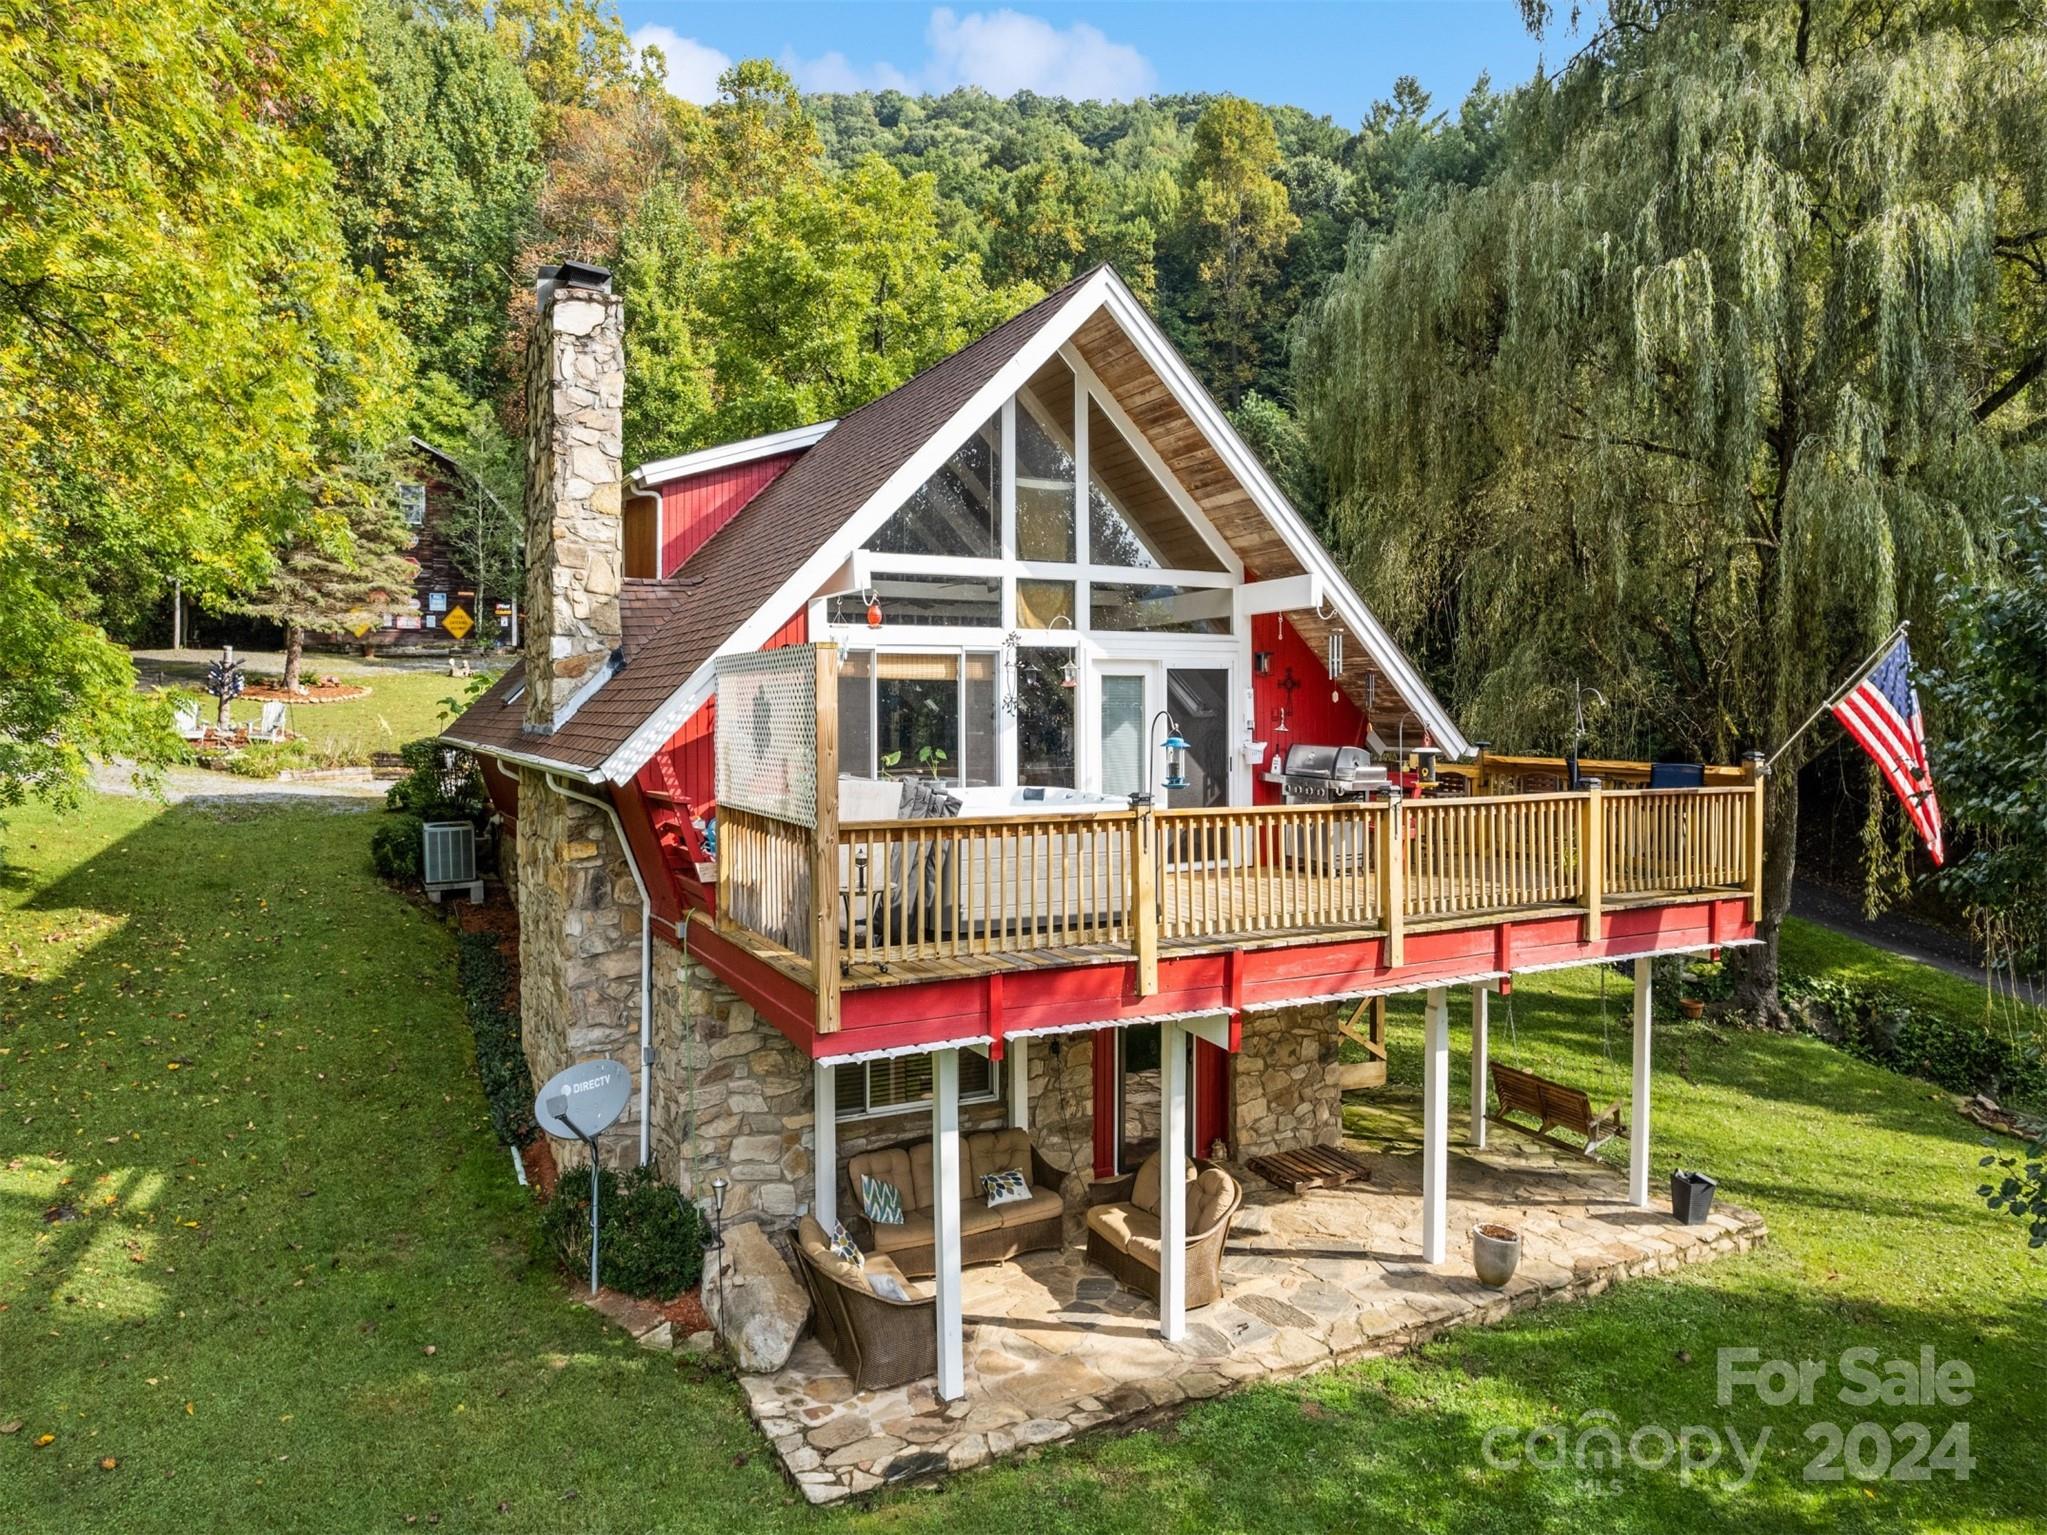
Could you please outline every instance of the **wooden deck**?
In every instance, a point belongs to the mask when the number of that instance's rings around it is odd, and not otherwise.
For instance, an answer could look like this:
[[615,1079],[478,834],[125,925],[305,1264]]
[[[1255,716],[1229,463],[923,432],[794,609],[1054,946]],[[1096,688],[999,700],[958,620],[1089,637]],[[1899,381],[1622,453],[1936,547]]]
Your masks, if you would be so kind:
[[[1548,916],[1582,916],[1589,937],[1607,911],[1758,895],[1761,786],[1739,786],[1462,798],[1382,804],[1077,813],[848,824],[835,830],[836,858],[815,856],[800,831],[764,817],[728,812],[722,832],[720,933],[804,988],[833,992],[1136,961],[1140,996],[1156,992],[1159,958],[1384,938],[1388,967],[1399,967],[1407,935]],[[811,890],[830,880],[828,915],[813,904]]]

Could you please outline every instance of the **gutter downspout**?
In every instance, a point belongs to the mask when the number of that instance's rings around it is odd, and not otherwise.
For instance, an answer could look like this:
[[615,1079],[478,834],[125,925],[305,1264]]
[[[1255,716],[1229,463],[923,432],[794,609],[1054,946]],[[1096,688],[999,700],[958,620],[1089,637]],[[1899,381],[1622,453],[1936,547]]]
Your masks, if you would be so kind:
[[639,1165],[646,1166],[650,1160],[650,1085],[653,1057],[651,1017],[652,913],[648,890],[616,809],[609,800],[571,790],[552,772],[546,774],[547,785],[563,796],[598,808],[607,816],[633,878],[642,907],[640,980],[639,1145]]

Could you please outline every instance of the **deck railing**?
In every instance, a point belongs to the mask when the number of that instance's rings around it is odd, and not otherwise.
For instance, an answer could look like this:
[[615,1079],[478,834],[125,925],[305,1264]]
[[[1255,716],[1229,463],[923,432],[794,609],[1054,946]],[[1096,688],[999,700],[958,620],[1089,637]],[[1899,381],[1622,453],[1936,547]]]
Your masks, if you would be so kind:
[[[1397,965],[1408,929],[1546,910],[1580,910],[1591,933],[1608,903],[1742,894],[1759,903],[1761,787],[1751,784],[1670,790],[1610,790],[1360,804],[1105,812],[851,823],[836,827],[836,869],[804,830],[734,810],[719,825],[721,919],[766,940],[798,973],[867,979],[917,962],[927,974],[968,973],[996,956],[1027,964],[1137,959],[1142,993],[1155,987],[1159,952],[1299,936],[1306,942],[1342,934],[1384,934]],[[820,965],[812,954],[836,931],[836,951]],[[818,886],[835,909],[827,916],[811,904]]]

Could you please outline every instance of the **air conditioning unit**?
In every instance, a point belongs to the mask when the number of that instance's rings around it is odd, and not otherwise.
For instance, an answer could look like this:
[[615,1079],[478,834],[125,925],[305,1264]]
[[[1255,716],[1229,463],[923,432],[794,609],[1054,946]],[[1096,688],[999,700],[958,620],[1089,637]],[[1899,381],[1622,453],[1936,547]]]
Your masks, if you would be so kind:
[[476,872],[475,827],[468,821],[426,823],[423,828],[423,864],[425,888],[431,899],[438,903],[445,891],[466,889],[471,900],[480,904],[484,898],[483,885]]

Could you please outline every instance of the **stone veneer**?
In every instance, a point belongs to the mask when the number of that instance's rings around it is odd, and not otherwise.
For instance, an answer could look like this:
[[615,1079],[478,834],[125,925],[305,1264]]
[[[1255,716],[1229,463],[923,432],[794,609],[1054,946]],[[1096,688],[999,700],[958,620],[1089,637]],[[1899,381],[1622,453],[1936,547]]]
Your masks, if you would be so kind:
[[[813,1203],[814,1107],[810,1064],[785,1037],[723,983],[664,939],[655,943],[651,1152],[660,1171],[691,1197],[709,1201],[711,1178],[727,1178],[726,1218],[788,1228]],[[515,866],[520,910],[522,1026],[526,1053],[536,1084],[573,1061],[610,1054],[635,1068],[635,1090],[626,1112],[600,1143],[608,1166],[628,1167],[638,1158],[638,893],[608,818],[597,808],[561,795],[531,769],[522,771]],[[1339,1003],[1246,1015],[1232,1073],[1229,1132],[1238,1160],[1271,1151],[1341,1141],[1338,1030],[1345,1009]],[[1030,1126],[1041,1154],[1066,1174],[1061,1191],[1076,1231],[1093,1162],[1093,1056],[1108,1036],[1078,1033],[1028,1042]],[[840,1123],[838,1156],[924,1138],[930,1133],[927,1110]],[[962,1106],[963,1129],[1002,1124],[1007,1107],[1000,1101]],[[565,1165],[582,1165],[580,1147],[556,1147]]]
[[[560,723],[565,706],[621,643],[620,593],[623,561],[622,488],[623,316],[620,296],[591,287],[560,286],[542,301],[527,356],[527,570],[525,584],[526,728],[544,734]],[[544,661],[546,676],[534,673]]]
[[1229,1116],[1233,1154],[1240,1161],[1255,1156],[1307,1146],[1339,1143],[1343,1137],[1338,1028],[1353,1004],[1317,1004],[1243,1015],[1239,1052],[1233,1061]]
[[[520,928],[520,997],[523,1046],[536,1087],[574,1061],[610,1056],[637,1067],[639,1019],[639,904],[637,890],[607,816],[597,807],[566,797],[548,786],[541,771],[521,768],[519,829],[514,842]],[[623,1168],[637,1163],[638,1109],[637,1089],[620,1120],[598,1140],[605,1164]],[[556,1142],[555,1155],[565,1165],[582,1166],[583,1147]]]

